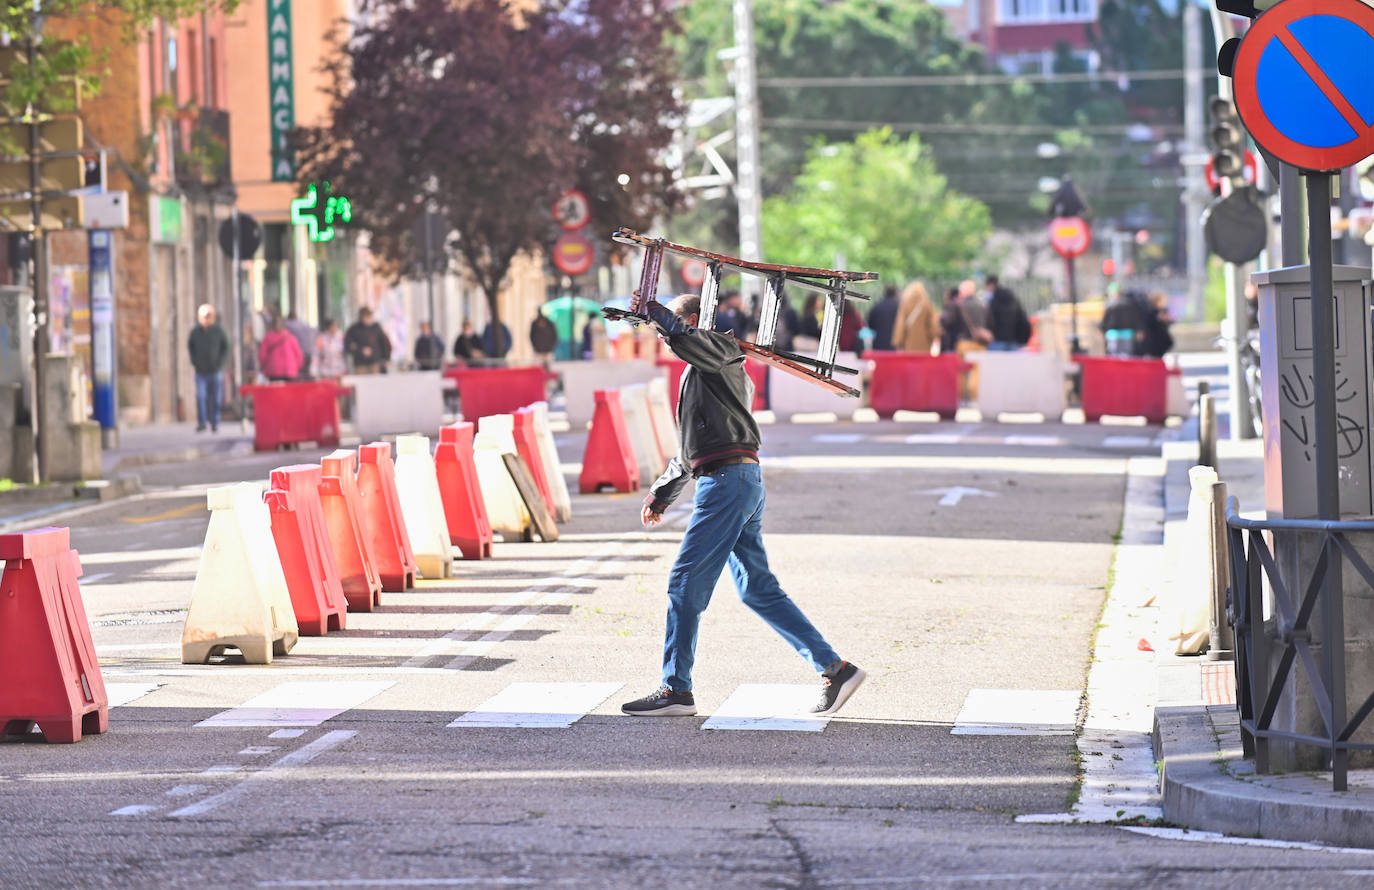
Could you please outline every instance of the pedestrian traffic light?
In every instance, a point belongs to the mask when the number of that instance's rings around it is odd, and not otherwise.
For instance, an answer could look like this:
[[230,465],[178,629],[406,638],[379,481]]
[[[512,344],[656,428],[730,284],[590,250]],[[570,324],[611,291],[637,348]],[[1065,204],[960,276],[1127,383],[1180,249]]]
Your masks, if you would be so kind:
[[1217,96],[1209,101],[1209,142],[1213,150],[1211,165],[1213,173],[1218,180],[1233,179],[1242,175],[1246,135],[1231,99],[1221,96]]

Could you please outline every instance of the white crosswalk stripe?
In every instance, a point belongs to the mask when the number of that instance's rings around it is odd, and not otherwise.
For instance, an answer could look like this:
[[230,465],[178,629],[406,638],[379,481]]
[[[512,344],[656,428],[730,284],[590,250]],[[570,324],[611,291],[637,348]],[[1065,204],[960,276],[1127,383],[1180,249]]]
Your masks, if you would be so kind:
[[317,725],[366,702],[394,685],[396,681],[335,681],[331,682],[290,682],[279,685],[241,705],[215,715],[196,724],[197,728],[210,727],[308,727]]
[[810,715],[809,710],[818,699],[817,685],[763,684],[744,684],[737,688],[701,727],[705,730],[758,730],[819,732],[824,730],[829,721],[828,717]]
[[512,684],[474,709],[451,722],[448,727],[492,727],[565,728],[571,726],[625,685],[613,682],[588,683],[570,682],[542,683],[522,683]]
[[951,731],[955,735],[1065,735],[1073,733],[1077,720],[1077,711],[1083,694],[1077,691],[1001,689],[975,689],[970,691]]

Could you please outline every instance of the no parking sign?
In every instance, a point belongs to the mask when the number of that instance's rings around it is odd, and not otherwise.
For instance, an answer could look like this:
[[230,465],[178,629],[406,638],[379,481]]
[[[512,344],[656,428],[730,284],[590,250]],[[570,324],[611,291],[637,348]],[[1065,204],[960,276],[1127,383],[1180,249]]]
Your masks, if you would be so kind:
[[1357,0],[1284,0],[1256,19],[1241,42],[1235,58],[1234,79],[1236,110],[1255,141],[1281,160],[1305,170],[1332,170],[1354,164],[1374,153],[1374,78],[1370,78],[1370,64],[1374,57],[1374,9]]

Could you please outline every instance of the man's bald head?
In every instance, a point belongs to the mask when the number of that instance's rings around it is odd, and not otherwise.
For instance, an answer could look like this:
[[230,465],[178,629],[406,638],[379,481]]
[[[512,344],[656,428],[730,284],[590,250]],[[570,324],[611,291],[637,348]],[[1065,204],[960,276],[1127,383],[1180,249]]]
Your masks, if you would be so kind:
[[692,294],[683,294],[674,298],[668,305],[669,310],[694,327],[698,325],[700,314],[700,296]]

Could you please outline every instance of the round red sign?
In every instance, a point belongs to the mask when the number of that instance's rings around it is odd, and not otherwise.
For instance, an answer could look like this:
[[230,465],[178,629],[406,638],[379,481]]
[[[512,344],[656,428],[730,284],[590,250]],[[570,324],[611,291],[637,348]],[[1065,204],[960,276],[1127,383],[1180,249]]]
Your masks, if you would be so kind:
[[1064,258],[1071,259],[1081,255],[1086,252],[1091,242],[1091,235],[1087,223],[1079,217],[1063,217],[1052,220],[1049,226],[1050,241],[1052,248]]
[[555,241],[552,259],[556,268],[565,275],[576,276],[586,273],[592,266],[595,254],[594,246],[586,236],[576,232],[566,232]]
[[590,208],[588,199],[583,193],[577,190],[570,190],[563,193],[555,202],[553,209],[553,217],[563,229],[569,231],[574,231],[587,225],[590,219]]
[[681,266],[681,273],[684,283],[689,287],[695,288],[701,286],[704,281],[706,270],[706,266],[703,262],[696,260],[688,260]]

